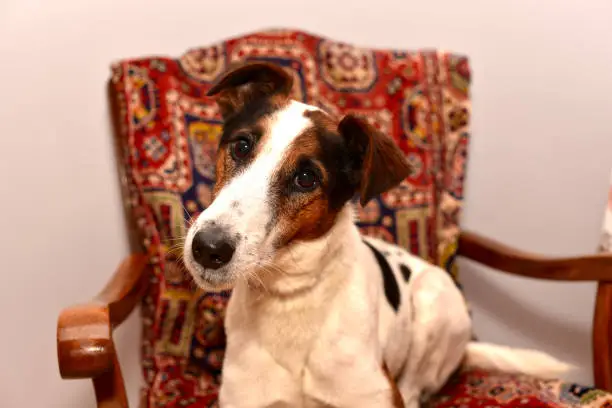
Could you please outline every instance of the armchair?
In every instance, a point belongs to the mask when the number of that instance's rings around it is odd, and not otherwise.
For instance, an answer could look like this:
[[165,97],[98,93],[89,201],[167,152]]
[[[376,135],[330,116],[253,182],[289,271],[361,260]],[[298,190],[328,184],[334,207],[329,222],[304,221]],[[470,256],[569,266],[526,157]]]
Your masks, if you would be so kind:
[[593,328],[594,362],[596,389],[555,381],[546,382],[499,373],[459,372],[431,403],[431,407],[476,406],[560,407],[573,406],[606,407],[612,402],[612,364],[612,255],[594,255],[578,258],[554,259],[518,251],[460,228],[458,220],[462,205],[470,110],[469,95],[470,73],[467,58],[456,54],[425,50],[419,51],[375,50],[360,48],[300,31],[281,29],[248,34],[205,47],[189,50],[179,58],[155,57],[124,60],[114,64],[109,84],[121,183],[135,252],[122,263],[106,287],[91,302],[64,309],[58,318],[57,339],[59,369],[63,379],[92,379],[99,408],[127,407],[126,393],[111,333],[139,303],[143,309],[143,370],[146,386],[142,393],[142,407],[215,407],[224,347],[223,314],[228,295],[195,292],[176,255],[187,222],[210,204],[215,145],[220,131],[220,118],[215,104],[204,96],[211,82],[233,61],[247,59],[270,60],[282,65],[297,78],[293,97],[321,107],[335,114],[352,112],[363,116],[378,128],[392,135],[418,171],[400,186],[360,209],[358,225],[363,233],[393,241],[445,269],[457,279],[456,256],[462,256],[505,272],[538,279],[599,281]]

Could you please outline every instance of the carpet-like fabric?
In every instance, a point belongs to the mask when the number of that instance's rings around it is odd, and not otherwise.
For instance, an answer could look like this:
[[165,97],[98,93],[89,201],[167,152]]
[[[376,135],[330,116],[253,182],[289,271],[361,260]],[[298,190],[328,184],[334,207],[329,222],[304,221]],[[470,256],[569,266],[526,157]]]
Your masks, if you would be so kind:
[[493,373],[474,370],[460,373],[451,379],[448,383],[428,405],[427,408],[551,408],[565,407],[586,408],[612,408],[612,395],[596,389],[556,380],[552,381],[537,380],[533,378],[502,373]]

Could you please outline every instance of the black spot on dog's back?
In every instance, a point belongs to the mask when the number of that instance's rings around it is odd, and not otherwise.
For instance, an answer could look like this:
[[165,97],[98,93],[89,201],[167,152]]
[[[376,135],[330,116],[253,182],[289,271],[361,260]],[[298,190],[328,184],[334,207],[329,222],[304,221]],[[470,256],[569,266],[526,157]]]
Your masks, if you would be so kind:
[[410,268],[407,266],[403,264],[400,264],[399,269],[400,267],[400,271],[405,281],[406,282],[408,282],[410,280],[412,272]]
[[384,286],[384,290],[387,300],[393,309],[397,312],[400,304],[400,292],[399,287],[392,270],[388,262],[381,252],[377,250],[374,246],[365,241],[363,242],[371,249],[380,268],[382,273]]

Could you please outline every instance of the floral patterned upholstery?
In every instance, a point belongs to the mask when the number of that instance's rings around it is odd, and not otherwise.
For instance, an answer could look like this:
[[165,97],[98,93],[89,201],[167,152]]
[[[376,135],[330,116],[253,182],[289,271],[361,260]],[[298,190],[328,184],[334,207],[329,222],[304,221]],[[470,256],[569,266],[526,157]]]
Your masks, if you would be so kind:
[[[216,294],[197,291],[180,264],[180,246],[189,222],[210,204],[215,150],[221,129],[221,120],[215,102],[204,96],[212,83],[231,62],[243,60],[264,60],[282,64],[295,78],[294,98],[338,114],[356,113],[395,139],[417,171],[399,186],[359,209],[358,227],[365,233],[398,243],[418,255],[445,268],[455,279],[457,275],[455,260],[459,230],[458,219],[462,205],[470,110],[469,92],[470,72],[467,57],[431,50],[412,51],[364,49],[294,30],[272,30],[252,34],[189,50],[178,58],[151,57],[122,60],[113,65],[111,85],[115,105],[125,196],[141,243],[150,255],[154,273],[143,303],[142,363],[146,386],[142,392],[143,407],[211,407],[216,405],[225,342],[223,316],[229,293]],[[515,401],[526,401],[525,406],[567,406],[570,399],[559,397],[569,386],[545,386],[532,380],[476,372],[459,374],[435,400],[435,406],[515,406]]]
[[539,380],[524,376],[518,376],[502,373],[493,373],[474,370],[456,374],[430,403],[427,408],[503,408],[507,407],[520,408],[556,408],[560,407],[605,408],[612,408],[612,395],[599,390],[557,380],[551,381]]

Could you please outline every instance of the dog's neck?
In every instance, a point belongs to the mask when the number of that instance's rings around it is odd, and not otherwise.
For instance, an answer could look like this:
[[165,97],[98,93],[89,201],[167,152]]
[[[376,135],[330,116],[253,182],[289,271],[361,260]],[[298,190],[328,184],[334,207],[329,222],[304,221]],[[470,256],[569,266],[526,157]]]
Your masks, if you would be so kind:
[[330,231],[322,237],[315,240],[299,242],[279,251],[274,260],[251,276],[257,276],[250,279],[243,289],[247,289],[250,293],[258,298],[276,297],[285,298],[298,297],[307,293],[325,282],[343,279],[342,272],[351,270],[350,262],[355,260],[354,252],[360,239],[359,232],[354,223],[354,208],[348,203],[338,214],[336,221]]
[[314,342],[321,335],[322,327],[329,318],[331,310],[343,311],[333,305],[351,285],[349,281],[354,278],[355,265],[358,261],[357,253],[361,240],[359,232],[354,223],[353,210],[348,204],[339,214],[335,224],[325,236],[316,240],[298,243],[275,259],[274,264],[265,271],[256,271],[261,278],[248,281],[241,280],[234,288],[227,311],[225,322],[229,350],[235,348],[227,354],[237,356],[250,344],[255,343],[278,364],[297,377],[301,376]]

